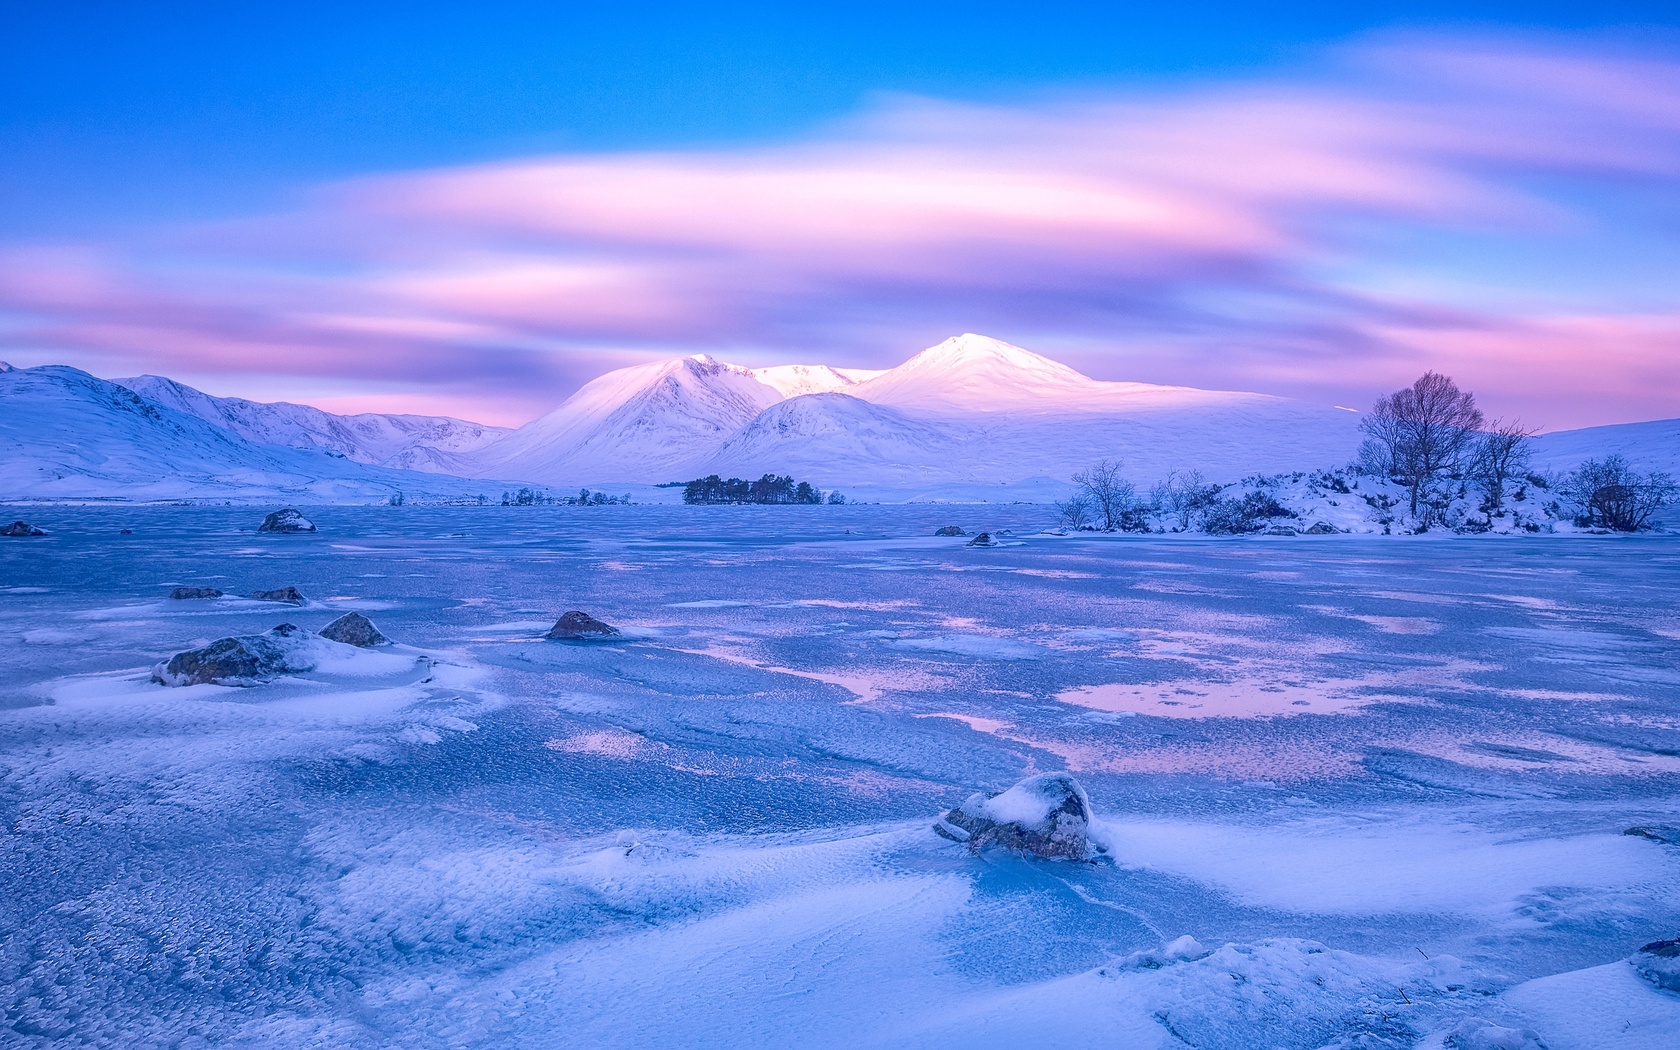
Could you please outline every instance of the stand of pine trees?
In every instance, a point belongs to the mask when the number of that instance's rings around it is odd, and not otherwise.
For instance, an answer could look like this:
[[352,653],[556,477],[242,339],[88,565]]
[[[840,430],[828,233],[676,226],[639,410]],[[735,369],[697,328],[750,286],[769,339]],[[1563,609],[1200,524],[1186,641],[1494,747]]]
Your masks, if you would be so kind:
[[684,487],[684,502],[688,504],[818,504],[823,502],[822,495],[807,482],[796,482],[791,477],[766,474],[756,481],[748,481],[738,478],[722,479],[716,474],[688,482]]

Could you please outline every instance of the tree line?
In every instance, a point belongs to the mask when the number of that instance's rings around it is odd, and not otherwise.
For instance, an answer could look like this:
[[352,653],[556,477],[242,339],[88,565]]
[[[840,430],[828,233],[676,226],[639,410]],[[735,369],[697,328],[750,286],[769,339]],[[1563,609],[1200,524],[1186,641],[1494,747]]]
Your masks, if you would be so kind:
[[716,474],[684,483],[683,503],[701,505],[742,504],[844,504],[845,498],[837,491],[825,495],[806,481],[797,482],[790,476],[778,476],[767,473],[754,482],[732,477],[725,480]]
[[503,492],[501,499],[501,506],[524,506],[547,505],[580,506],[629,505],[632,499],[628,494],[616,497],[608,494],[583,488],[575,495],[558,496],[550,494],[546,490],[523,487],[517,490]]

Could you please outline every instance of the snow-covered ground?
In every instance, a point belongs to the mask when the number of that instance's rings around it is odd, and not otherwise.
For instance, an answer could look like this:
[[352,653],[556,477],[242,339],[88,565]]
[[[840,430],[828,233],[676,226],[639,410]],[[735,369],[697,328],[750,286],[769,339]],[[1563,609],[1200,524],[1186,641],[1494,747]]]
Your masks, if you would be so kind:
[[[682,1047],[1675,1047],[1680,997],[1641,981],[1625,959],[1644,943],[1680,934],[1680,844],[1680,745],[1680,548],[1672,536],[1256,537],[1045,535],[1046,507],[616,507],[576,508],[306,508],[318,534],[258,535],[249,509],[30,508],[51,536],[0,540],[0,1042],[7,1046]],[[1092,864],[970,852],[931,831],[948,807],[1047,770],[1071,770],[1087,789],[1109,854]],[[291,622],[311,630],[360,610],[398,645],[322,661],[312,672],[247,688],[153,685],[150,668],[178,650]],[[607,644],[543,642],[542,631],[574,607],[624,630]],[[308,604],[165,597],[182,584],[239,593],[294,585]],[[949,522],[1002,535],[988,550],[931,534]]]

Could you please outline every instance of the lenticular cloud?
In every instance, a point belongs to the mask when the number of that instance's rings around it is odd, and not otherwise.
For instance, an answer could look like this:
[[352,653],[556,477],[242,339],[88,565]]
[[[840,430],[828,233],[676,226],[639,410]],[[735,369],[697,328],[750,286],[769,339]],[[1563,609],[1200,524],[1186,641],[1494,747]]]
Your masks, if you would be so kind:
[[[353,377],[370,357],[417,385],[438,380],[505,390],[573,384],[600,368],[572,363],[585,348],[623,364],[639,353],[725,349],[785,358],[796,348],[876,365],[944,331],[983,327],[1059,348],[1094,374],[1266,389],[1330,399],[1428,364],[1454,363],[1462,377],[1496,388],[1515,353],[1547,379],[1617,405],[1671,403],[1680,386],[1671,358],[1680,320],[1668,307],[1627,316],[1610,274],[1573,283],[1569,303],[1550,305],[1546,259],[1586,250],[1611,254],[1638,231],[1641,194],[1655,198],[1680,175],[1680,65],[1477,41],[1412,38],[1348,53],[1319,73],[1171,91],[1108,93],[1003,108],[900,99],[798,143],[720,150],[550,156],[360,179],[319,189],[304,210],[189,231],[167,249],[115,245],[86,247],[73,266],[15,254],[0,270],[0,296],[23,320],[12,337],[86,353],[141,352],[178,369],[248,371],[255,350],[266,369]],[[1474,238],[1476,251],[1408,251],[1418,230],[1444,245]],[[1597,364],[1583,365],[1584,333],[1621,331],[1635,339],[1590,339]],[[1102,357],[1148,352],[1151,373]],[[1519,407],[1545,409],[1538,390],[1511,389]],[[1595,203],[1612,186],[1624,202],[1613,216]]]

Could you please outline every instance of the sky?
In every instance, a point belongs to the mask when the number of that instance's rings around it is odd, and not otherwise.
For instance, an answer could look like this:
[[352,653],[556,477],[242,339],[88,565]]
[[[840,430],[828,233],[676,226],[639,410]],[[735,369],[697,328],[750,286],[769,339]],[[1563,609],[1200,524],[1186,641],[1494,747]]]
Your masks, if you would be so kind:
[[1044,353],[1098,378],[1258,391],[1359,408],[1429,368],[1455,376],[1490,412],[1548,429],[1680,416],[1680,11],[1672,3],[1208,4],[455,4],[0,3],[0,357],[20,366],[63,362],[103,375],[166,374],[216,394],[303,401],[331,409],[439,412],[513,426],[533,418],[606,369],[698,352],[749,365],[804,363],[886,368],[953,334],[977,331]]

